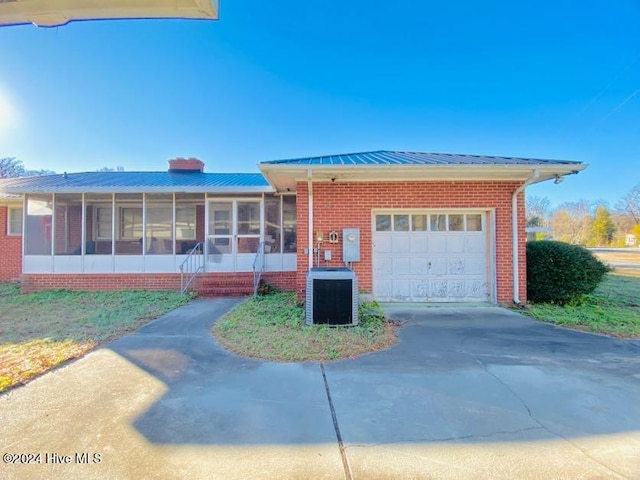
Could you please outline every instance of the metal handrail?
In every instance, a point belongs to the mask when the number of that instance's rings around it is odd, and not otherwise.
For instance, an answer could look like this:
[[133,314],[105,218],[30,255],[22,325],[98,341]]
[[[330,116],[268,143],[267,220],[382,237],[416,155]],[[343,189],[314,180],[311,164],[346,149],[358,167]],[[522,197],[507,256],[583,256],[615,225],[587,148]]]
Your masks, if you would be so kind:
[[181,287],[180,291],[184,294],[198,273],[204,270],[204,255],[202,255],[202,245],[199,241],[188,253],[186,258],[179,266],[180,271]]
[[260,241],[253,264],[253,286],[254,296],[257,296],[258,288],[265,265],[264,264],[264,253],[265,241]]

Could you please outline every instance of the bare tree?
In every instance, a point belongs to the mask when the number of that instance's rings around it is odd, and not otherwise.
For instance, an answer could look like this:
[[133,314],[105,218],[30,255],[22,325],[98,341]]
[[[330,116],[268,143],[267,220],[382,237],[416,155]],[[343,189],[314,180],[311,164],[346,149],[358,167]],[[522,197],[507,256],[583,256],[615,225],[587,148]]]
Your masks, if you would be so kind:
[[109,167],[105,167],[102,167],[97,170],[99,172],[115,172],[113,171],[121,172],[125,171],[125,168],[123,166]]
[[538,227],[547,226],[549,222],[551,214],[551,203],[548,197],[532,196],[527,196],[525,201],[526,221],[527,226],[532,227]]
[[18,177],[25,175],[25,170],[22,162],[14,157],[5,157],[0,159],[0,178]]
[[39,170],[25,170],[24,175],[25,176],[42,176],[56,174],[56,172],[51,170],[45,169],[41,169]]
[[625,212],[632,217],[636,224],[640,223],[640,183],[634,187],[625,195],[622,198],[616,205],[617,210],[621,212]]

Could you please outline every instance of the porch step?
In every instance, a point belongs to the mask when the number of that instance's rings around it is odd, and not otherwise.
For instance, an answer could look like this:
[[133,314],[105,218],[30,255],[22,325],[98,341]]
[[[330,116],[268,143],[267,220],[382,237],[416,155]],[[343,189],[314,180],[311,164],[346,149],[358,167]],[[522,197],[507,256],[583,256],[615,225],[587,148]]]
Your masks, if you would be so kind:
[[205,277],[201,279],[196,291],[199,296],[245,296],[253,294],[253,276],[230,276],[225,278],[215,277]]
[[236,287],[214,288],[198,288],[196,291],[198,296],[205,297],[232,296],[248,296],[253,295],[253,286],[247,287]]

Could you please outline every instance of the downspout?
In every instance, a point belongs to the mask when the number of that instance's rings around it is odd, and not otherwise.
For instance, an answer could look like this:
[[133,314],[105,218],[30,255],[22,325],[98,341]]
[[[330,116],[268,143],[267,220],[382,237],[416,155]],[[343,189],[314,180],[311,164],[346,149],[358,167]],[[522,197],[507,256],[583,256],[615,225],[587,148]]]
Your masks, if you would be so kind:
[[518,195],[529,185],[539,178],[540,174],[538,169],[534,169],[530,177],[520,186],[515,190],[512,196],[512,259],[513,293],[513,300],[514,304],[520,304],[519,279],[519,254],[518,216],[517,211]]
[[310,271],[313,267],[313,256],[314,258],[313,250],[314,246],[313,245],[314,238],[313,233],[313,198],[312,175],[312,171],[310,166],[307,172],[308,201],[308,268]]

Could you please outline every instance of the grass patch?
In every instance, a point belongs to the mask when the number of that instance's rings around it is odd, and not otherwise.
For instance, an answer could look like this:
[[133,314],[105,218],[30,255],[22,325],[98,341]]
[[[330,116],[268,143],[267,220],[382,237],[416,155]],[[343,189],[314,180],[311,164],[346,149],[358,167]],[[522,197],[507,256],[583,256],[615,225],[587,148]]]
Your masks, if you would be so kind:
[[85,292],[54,290],[20,295],[16,284],[0,283],[0,391],[22,383],[72,358],[77,358],[98,345],[135,329],[145,322],[188,302],[189,296],[170,291],[131,291]]
[[298,304],[294,292],[282,292],[247,299],[218,320],[212,329],[214,336],[224,347],[241,355],[277,361],[323,361],[354,357],[363,353],[379,350],[387,347],[396,342],[394,327],[384,317],[378,306],[373,302],[361,305],[359,325],[354,327],[330,327],[326,325],[316,325],[306,326],[301,323],[304,315],[303,307]]
[[532,304],[523,312],[532,317],[559,325],[622,337],[640,337],[640,274],[621,270],[606,276],[604,280],[593,293],[585,296],[581,304],[575,305]]

